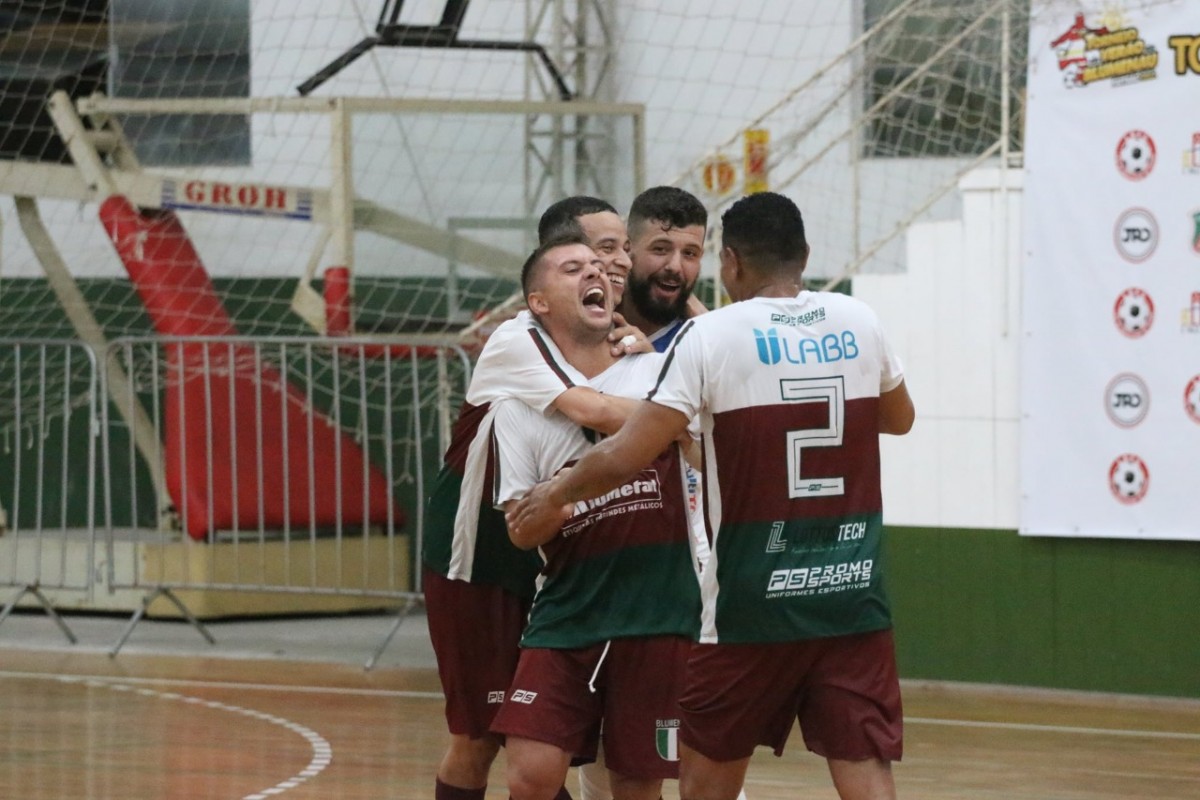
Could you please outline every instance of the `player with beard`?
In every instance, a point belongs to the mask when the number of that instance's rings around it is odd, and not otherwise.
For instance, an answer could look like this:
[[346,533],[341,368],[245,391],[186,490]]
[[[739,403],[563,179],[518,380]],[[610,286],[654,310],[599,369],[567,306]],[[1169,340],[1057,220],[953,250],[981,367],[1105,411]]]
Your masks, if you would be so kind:
[[[687,319],[705,313],[708,309],[692,294],[699,276],[707,223],[707,210],[695,196],[678,187],[658,186],[643,191],[632,203],[627,222],[632,263],[623,298],[616,283],[617,324],[624,322],[641,330],[657,352],[665,352]],[[688,510],[692,528],[693,547],[698,566],[702,568],[708,560],[709,548],[701,512],[702,492],[699,471],[685,464]],[[580,767],[581,800],[607,800],[612,797],[601,752],[599,761]],[[745,792],[740,792],[739,799],[745,800]]]
[[627,222],[631,243],[632,268],[629,274],[625,295],[617,309],[628,323],[644,332],[657,351],[665,352],[686,319],[704,311],[704,307],[693,295],[703,254],[708,212],[696,197],[677,187],[659,186],[644,190],[632,203]]
[[536,539],[560,528],[580,504],[623,484],[699,415],[703,431],[708,527],[713,537],[713,559],[700,577],[704,607],[700,639],[693,647],[680,706],[680,796],[686,800],[721,800],[735,798],[756,745],[771,746],[779,756],[797,719],[807,748],[826,759],[838,795],[845,800],[882,800],[896,796],[891,764],[902,756],[902,712],[889,606],[878,566],[883,528],[879,435],[908,433],[916,416],[900,364],[871,308],[844,294],[802,291],[802,274],[810,254],[802,217],[790,198],[762,192],[739,200],[723,214],[722,279],[734,303],[684,325],[652,392],[618,434],[595,446],[569,469],[536,486],[507,513],[512,536]]

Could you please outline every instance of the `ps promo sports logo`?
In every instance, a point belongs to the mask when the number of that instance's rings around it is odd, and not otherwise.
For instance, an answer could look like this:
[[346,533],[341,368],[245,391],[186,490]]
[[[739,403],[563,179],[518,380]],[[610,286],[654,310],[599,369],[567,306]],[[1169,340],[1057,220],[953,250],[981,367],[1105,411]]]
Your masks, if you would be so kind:
[[1114,497],[1122,503],[1130,505],[1138,503],[1145,497],[1149,487],[1150,475],[1148,468],[1144,461],[1136,454],[1128,453],[1117,457],[1111,464],[1109,472],[1109,485]]
[[1139,130],[1131,130],[1124,134],[1119,141],[1116,150],[1116,165],[1121,174],[1131,180],[1141,180],[1149,176],[1153,169],[1156,161],[1156,148],[1153,138],[1146,132]]
[[1190,379],[1184,390],[1184,409],[1189,418],[1195,423],[1200,424],[1200,373]]
[[1128,428],[1136,426],[1144,420],[1149,411],[1150,397],[1146,384],[1139,376],[1129,373],[1123,373],[1115,377],[1108,385],[1105,392],[1106,411],[1111,421],[1118,426]]
[[532,704],[537,697],[538,693],[534,691],[524,690],[513,690],[510,696],[510,702],[526,704]]
[[505,692],[501,691],[489,691],[487,695],[487,704],[501,704],[504,702]]
[[1153,254],[1159,242],[1159,229],[1157,221],[1151,212],[1142,208],[1131,208],[1122,213],[1115,224],[1113,233],[1116,249],[1124,259],[1133,263],[1143,262]]
[[1114,304],[1113,312],[1114,322],[1119,331],[1124,335],[1130,338],[1139,338],[1147,333],[1153,324],[1154,316],[1154,305],[1151,296],[1140,288],[1131,287],[1121,293]]

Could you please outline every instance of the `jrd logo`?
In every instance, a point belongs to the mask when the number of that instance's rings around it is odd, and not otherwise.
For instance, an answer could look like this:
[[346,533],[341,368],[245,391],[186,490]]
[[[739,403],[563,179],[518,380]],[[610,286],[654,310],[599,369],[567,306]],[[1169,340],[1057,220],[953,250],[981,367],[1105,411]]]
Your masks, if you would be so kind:
[[1140,208],[1131,208],[1121,214],[1114,227],[1114,244],[1121,256],[1130,262],[1139,263],[1149,258],[1155,251],[1159,238],[1158,222],[1148,210]]
[[1134,427],[1143,421],[1148,414],[1150,402],[1149,392],[1145,383],[1139,376],[1124,372],[1112,379],[1106,388],[1106,412],[1111,421],[1118,426],[1126,428]]

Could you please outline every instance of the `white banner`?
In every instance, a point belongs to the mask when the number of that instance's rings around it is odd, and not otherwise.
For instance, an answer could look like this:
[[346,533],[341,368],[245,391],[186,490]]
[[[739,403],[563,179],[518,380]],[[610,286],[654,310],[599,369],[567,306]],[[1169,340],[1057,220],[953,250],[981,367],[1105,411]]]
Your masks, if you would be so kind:
[[1200,540],[1200,0],[1035,2],[1031,21],[1025,154],[1020,457],[1021,504],[1020,526],[1022,534]]

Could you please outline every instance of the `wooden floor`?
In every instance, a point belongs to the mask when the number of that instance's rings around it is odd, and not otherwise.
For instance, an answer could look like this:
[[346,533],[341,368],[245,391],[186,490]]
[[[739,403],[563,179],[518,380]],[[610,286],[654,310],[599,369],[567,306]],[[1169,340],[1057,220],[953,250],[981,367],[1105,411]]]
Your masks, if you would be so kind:
[[[0,797],[27,800],[251,799],[264,800],[431,798],[434,769],[444,744],[441,699],[435,673],[422,670],[380,670],[369,673],[351,666],[168,656],[126,656],[0,650]],[[906,757],[895,769],[901,798],[929,800],[1197,800],[1200,796],[1200,702],[906,683]],[[750,800],[835,799],[823,762],[806,753],[796,732],[783,759],[761,750],[752,762],[746,789]],[[502,762],[497,764],[488,798],[504,798]],[[674,784],[667,786],[665,797],[677,798]]]

